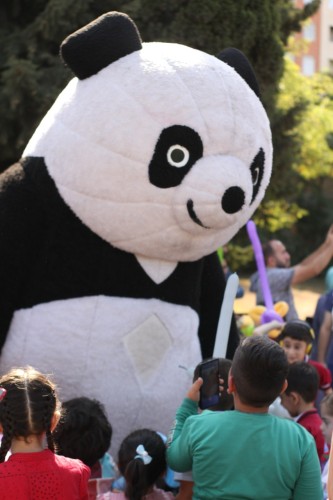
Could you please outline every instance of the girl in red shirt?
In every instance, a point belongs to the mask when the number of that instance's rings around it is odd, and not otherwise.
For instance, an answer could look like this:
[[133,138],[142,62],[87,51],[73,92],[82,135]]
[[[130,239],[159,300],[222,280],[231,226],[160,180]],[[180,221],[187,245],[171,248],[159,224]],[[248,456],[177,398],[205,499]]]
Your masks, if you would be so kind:
[[[60,404],[55,391],[55,385],[45,376],[31,367],[13,369],[0,378],[0,429],[3,434],[0,450],[0,491],[2,500],[11,500],[19,498],[21,500],[88,500],[88,481],[91,470],[80,461],[61,456],[55,455],[52,433],[59,419],[60,413]],[[8,452],[12,453],[6,462],[5,459]]]

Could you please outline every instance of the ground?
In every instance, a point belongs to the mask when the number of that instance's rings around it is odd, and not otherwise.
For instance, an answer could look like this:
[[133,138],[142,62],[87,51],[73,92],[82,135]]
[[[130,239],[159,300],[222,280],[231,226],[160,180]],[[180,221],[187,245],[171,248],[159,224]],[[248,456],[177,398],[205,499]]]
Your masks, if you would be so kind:
[[[295,303],[300,319],[305,319],[308,317],[313,317],[318,298],[325,290],[324,279],[315,279],[293,288],[293,291]],[[245,291],[244,297],[240,299],[235,300],[234,310],[236,314],[246,314],[251,308],[255,306],[255,294],[249,291],[249,279],[240,277],[240,283],[243,287]]]

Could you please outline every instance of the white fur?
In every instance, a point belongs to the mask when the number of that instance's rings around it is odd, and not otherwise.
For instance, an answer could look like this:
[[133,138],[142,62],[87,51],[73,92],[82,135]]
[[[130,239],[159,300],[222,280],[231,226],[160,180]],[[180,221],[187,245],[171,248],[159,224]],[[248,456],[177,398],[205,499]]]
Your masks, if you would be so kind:
[[[81,396],[93,397],[104,403],[113,428],[112,448],[115,453],[121,441],[127,433],[140,427],[151,427],[166,434],[171,426],[175,412],[189,386],[190,378],[184,370],[178,369],[179,365],[194,367],[201,359],[197,334],[198,316],[190,307],[166,303],[155,299],[150,300],[97,296],[41,304],[30,309],[16,311],[1,358],[1,373],[5,372],[14,365],[19,366],[31,365],[45,373],[55,373],[55,381],[61,383],[59,388],[61,400]],[[163,393],[163,412],[160,408]]]
[[[43,120],[25,150],[24,156],[33,155],[45,157],[47,167],[65,201],[89,228],[114,246],[147,259],[158,259],[174,262],[195,260],[210,253],[231,239],[250,217],[262,199],[271,174],[272,152],[269,123],[262,104],[254,93],[234,70],[214,57],[193,49],[176,44],[146,43],[142,49],[117,61],[86,80],[79,81],[75,78],[70,82]],[[194,166],[178,187],[162,189],[148,183],[148,168],[157,140],[163,128],[178,124],[190,127],[199,133],[204,145],[204,156]],[[261,146],[266,154],[265,174],[257,198],[251,207],[252,184],[249,166]],[[236,214],[225,214],[221,208],[221,197],[227,188],[236,185],[242,187],[246,195],[244,207]],[[196,213],[207,229],[195,224],[188,216],[186,203],[189,198],[193,200]]]
[[155,259],[156,260],[146,258],[142,256],[136,256],[139,263],[146,273],[155,283],[160,284],[171,275],[176,268],[178,264],[168,261],[163,261]]

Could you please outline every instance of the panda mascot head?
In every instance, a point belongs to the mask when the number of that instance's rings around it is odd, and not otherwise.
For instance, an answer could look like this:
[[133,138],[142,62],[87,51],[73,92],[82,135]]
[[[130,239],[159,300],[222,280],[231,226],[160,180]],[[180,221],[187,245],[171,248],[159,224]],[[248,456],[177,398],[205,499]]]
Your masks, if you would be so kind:
[[272,150],[269,122],[259,98],[257,84],[251,68],[244,55],[235,49],[228,49],[216,57],[181,45],[168,43],[142,43],[136,26],[126,15],[113,12],[102,16],[87,26],[71,35],[63,42],[61,49],[63,59],[76,75],[61,94],[42,122],[26,148],[23,156],[42,156],[64,200],[87,226],[113,246],[136,255],[137,259],[150,268],[147,259],[160,260],[170,267],[181,261],[192,261],[210,253],[229,241],[254,212],[262,199],[271,174]]
[[[148,427],[166,433],[172,424],[174,413],[188,386],[188,374],[178,366],[194,367],[201,359],[212,355],[225,284],[216,249],[229,241],[251,216],[263,198],[271,174],[272,148],[269,122],[259,97],[259,91],[252,68],[242,53],[235,49],[225,50],[217,57],[181,45],[166,43],[142,43],[136,26],[128,16],[114,12],[104,15],[68,37],[61,46],[62,57],[75,75],[47,113],[26,147],[22,161],[0,176],[0,233],[3,237],[0,247],[0,343],[1,347],[0,372],[14,366],[32,365],[40,371],[54,374],[64,400],[79,396],[93,397],[104,404],[114,429],[112,442],[115,450],[127,433],[139,427]],[[229,336],[227,357],[231,358],[238,341],[236,325]]]

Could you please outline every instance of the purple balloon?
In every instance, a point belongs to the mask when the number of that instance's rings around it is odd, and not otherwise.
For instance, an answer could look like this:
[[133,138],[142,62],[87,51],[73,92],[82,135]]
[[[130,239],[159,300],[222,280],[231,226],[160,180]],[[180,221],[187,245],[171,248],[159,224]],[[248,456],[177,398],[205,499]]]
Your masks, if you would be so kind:
[[268,323],[274,320],[276,320],[282,323],[284,322],[283,318],[274,310],[266,309],[261,316],[260,320],[262,324]]
[[247,230],[253,249],[258,271],[261,284],[264,301],[267,309],[263,314],[261,318],[261,323],[265,323],[269,322],[273,320],[277,320],[283,322],[283,320],[279,314],[274,310],[273,302],[269,285],[266,270],[262,248],[254,221],[249,220],[246,225]]

